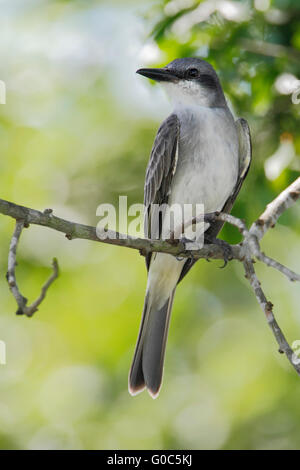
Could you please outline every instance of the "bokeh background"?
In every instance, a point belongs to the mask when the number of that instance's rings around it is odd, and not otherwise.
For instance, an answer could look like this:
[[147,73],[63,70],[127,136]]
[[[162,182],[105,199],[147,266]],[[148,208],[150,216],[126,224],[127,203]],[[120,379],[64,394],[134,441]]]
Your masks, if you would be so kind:
[[[277,352],[277,346],[238,262],[232,262],[222,271],[219,262],[199,261],[177,291],[168,341],[163,388],[158,399],[153,400],[145,393],[133,398],[127,393],[127,378],[140,320],[146,282],[145,260],[134,251],[80,240],[68,241],[63,235],[44,228],[32,226],[23,233],[19,249],[17,275],[23,293],[32,301],[49,275],[52,256],[58,257],[61,273],[35,316],[31,319],[15,316],[16,306],[5,281],[8,248],[14,222],[6,216],[0,216],[0,339],[6,342],[8,364],[0,366],[0,448],[5,449],[281,449],[300,448],[300,380],[285,358]],[[257,0],[253,1],[203,0],[88,1],[2,0],[0,20],[0,78],[7,86],[6,104],[0,104],[0,197],[41,210],[51,207],[58,216],[89,224],[97,224],[96,209],[101,202],[116,204],[120,195],[128,195],[129,203],[142,202],[145,167],[159,122],[170,112],[170,106],[160,87],[135,74],[137,67],[162,65],[177,57],[196,56],[205,58],[215,65],[233,112],[249,120],[253,141],[253,165],[232,213],[246,219],[249,224],[257,218],[267,203],[300,174],[299,104],[292,104],[291,94],[300,84],[300,8],[298,0]],[[277,272],[257,264],[257,269],[278,320],[291,343],[300,338],[300,289]],[[299,205],[282,216],[279,225],[264,238],[263,247],[268,254],[300,272]],[[232,243],[240,239],[234,229],[225,227],[221,236]]]

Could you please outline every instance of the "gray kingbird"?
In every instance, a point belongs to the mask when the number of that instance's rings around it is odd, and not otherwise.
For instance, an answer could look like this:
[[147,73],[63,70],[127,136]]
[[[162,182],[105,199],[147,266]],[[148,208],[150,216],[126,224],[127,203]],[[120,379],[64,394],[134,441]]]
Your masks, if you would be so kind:
[[[137,73],[153,80],[160,82],[170,98],[173,106],[173,111],[161,125],[155,139],[146,173],[144,193],[144,204],[146,208],[146,219],[150,217],[149,207],[153,204],[204,204],[205,214],[217,211],[230,212],[234,202],[248,171],[251,160],[251,143],[249,127],[244,118],[235,121],[227,105],[222,88],[217,75],[212,66],[204,60],[196,58],[184,58],[174,60],[163,68],[141,68]],[[180,259],[164,253],[150,253],[146,258],[148,279],[141,325],[129,377],[129,391],[133,396],[146,388],[153,398],[158,395],[162,381],[163,365],[171,310],[176,287],[196,261],[192,259]],[[206,226],[205,240],[215,239],[223,224],[218,221]],[[160,230],[162,235],[164,221],[162,219]],[[149,232],[144,235],[150,239]]]

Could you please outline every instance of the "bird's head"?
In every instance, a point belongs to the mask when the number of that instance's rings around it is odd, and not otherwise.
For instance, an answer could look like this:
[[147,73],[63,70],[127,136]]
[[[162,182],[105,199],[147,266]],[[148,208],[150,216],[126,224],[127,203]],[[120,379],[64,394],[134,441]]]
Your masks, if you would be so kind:
[[160,82],[163,87],[166,91],[172,102],[176,105],[197,105],[209,107],[217,107],[226,106],[224,94],[217,75],[213,67],[207,62],[198,58],[183,58],[174,60],[162,68],[140,68],[137,73],[153,80]]

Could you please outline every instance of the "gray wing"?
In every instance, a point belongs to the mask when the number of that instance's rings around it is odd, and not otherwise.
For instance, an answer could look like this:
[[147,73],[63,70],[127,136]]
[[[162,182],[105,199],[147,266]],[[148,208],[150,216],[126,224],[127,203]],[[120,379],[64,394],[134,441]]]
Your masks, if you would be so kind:
[[[236,199],[249,170],[252,157],[252,151],[251,138],[249,126],[246,120],[240,117],[235,123],[239,141],[239,173],[237,182],[232,193],[226,202],[221,212],[230,213]],[[205,233],[210,237],[215,239],[225,223],[219,221],[210,225],[210,226]],[[189,259],[185,264],[178,282],[180,282],[196,261]]]
[[249,126],[246,120],[240,117],[235,123],[238,135],[239,141],[239,164],[240,162],[239,169],[240,167],[239,175],[239,179],[243,181],[247,175],[250,165],[252,157],[252,148],[250,130]]
[[[156,204],[160,205],[168,202],[168,197],[173,176],[176,170],[178,151],[179,129],[179,121],[176,114],[171,114],[161,125],[158,131],[154,142],[146,172],[144,192],[145,218],[145,236],[150,239],[150,228],[155,229],[155,227],[151,227],[151,214],[150,210],[151,204]],[[151,254],[146,257],[146,264],[149,269]],[[161,227],[157,227],[158,233],[160,236]]]

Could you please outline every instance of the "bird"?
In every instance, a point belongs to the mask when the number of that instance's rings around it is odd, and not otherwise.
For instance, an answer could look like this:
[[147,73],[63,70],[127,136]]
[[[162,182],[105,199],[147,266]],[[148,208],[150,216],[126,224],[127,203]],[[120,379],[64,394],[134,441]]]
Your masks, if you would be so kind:
[[[205,213],[220,211],[229,213],[233,205],[248,172],[251,160],[251,139],[249,126],[246,120],[242,118],[235,120],[229,108],[218,76],[212,65],[202,58],[177,58],[162,68],[139,68],[136,73],[160,83],[171,101],[172,112],[161,124],[155,138],[146,172],[144,191],[145,223],[145,237],[150,239],[151,205],[177,204],[181,207],[185,204],[203,204]],[[128,379],[128,387],[130,395],[135,395],[147,389],[152,398],[156,398],[159,394],[162,382],[164,361],[170,318],[174,296],[177,285],[186,275],[196,261],[192,258],[179,258],[169,254],[152,252],[146,255],[146,265],[148,274],[143,313],[133,359]],[[213,243],[224,223],[216,221],[205,225],[204,240]],[[165,220],[162,216],[156,223],[160,238],[163,238],[166,227]]]

